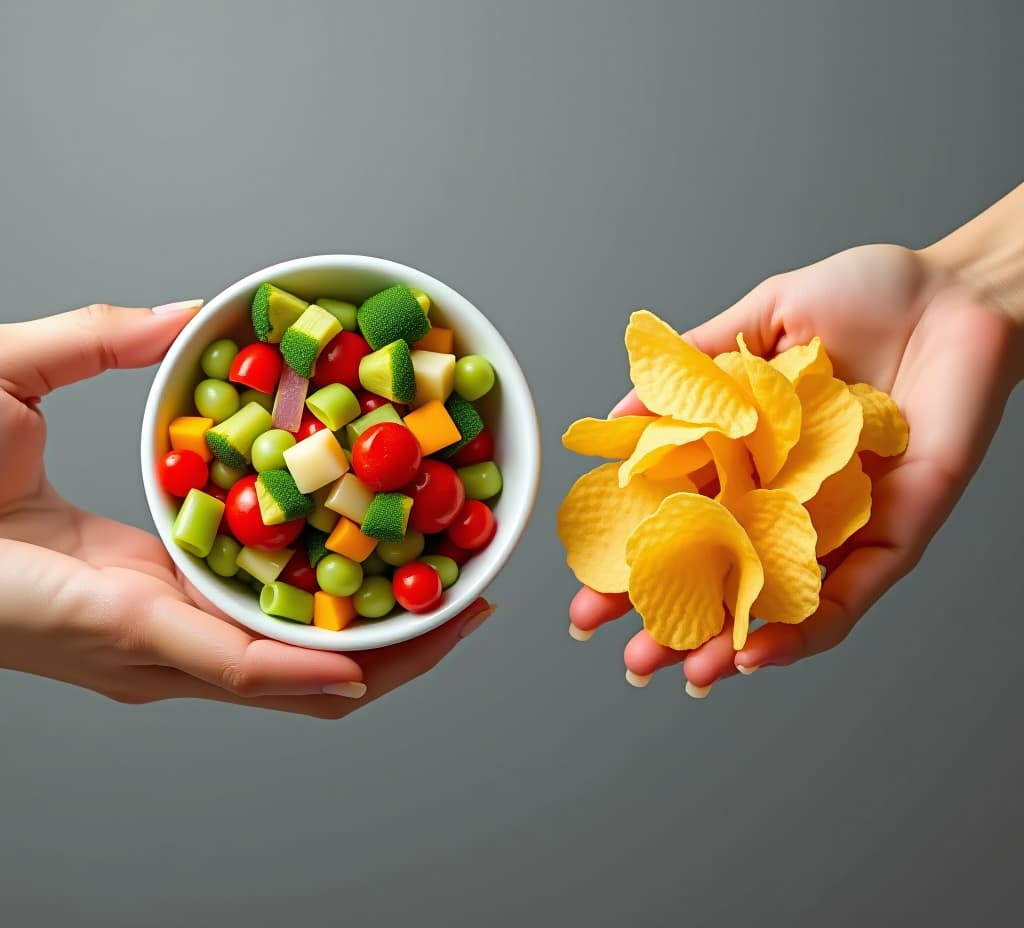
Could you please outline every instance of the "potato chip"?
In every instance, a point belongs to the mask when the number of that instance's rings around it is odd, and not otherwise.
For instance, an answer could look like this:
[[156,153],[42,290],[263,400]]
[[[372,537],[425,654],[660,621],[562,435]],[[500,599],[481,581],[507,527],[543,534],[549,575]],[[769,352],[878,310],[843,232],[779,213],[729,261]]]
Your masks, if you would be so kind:
[[753,475],[754,469],[752,460],[746,447],[741,440],[731,439],[716,433],[711,433],[704,439],[710,449],[717,473],[720,489],[716,500],[727,506],[732,499],[743,495],[755,489]]
[[909,428],[897,405],[889,395],[876,389],[865,383],[850,384],[849,390],[861,405],[864,421],[857,451],[869,451],[884,457],[899,455],[906,450],[909,437]]
[[724,352],[714,357],[714,362],[744,389],[749,391],[750,385],[742,355],[739,351]]
[[623,416],[610,419],[584,418],[573,423],[562,437],[563,445],[569,450],[582,455],[603,457],[621,460],[630,457],[645,428],[657,419],[652,416]]
[[645,476],[652,480],[664,480],[680,476],[688,476],[696,482],[696,473],[711,462],[711,452],[706,443],[701,440],[671,449],[661,460],[644,471]]
[[851,458],[856,448],[863,423],[863,416],[860,405],[843,382],[830,376],[810,374],[800,378],[796,385],[796,391],[802,406],[802,421],[800,437],[780,471],[766,488],[790,490],[800,503],[814,496],[825,479],[843,468]]
[[638,474],[625,489],[618,486],[618,463],[606,463],[577,479],[558,510],[558,535],[566,550],[567,563],[580,582],[600,592],[610,593],[627,591],[629,572],[625,556],[626,541],[638,523],[656,510],[662,499],[679,488],[679,483],[650,481]]
[[743,627],[745,640],[751,605],[763,587],[764,575],[756,553],[745,531],[725,507],[698,494],[679,493],[668,496],[654,514],[641,521],[626,543],[630,598],[652,639],[663,645],[680,651],[695,648],[723,630],[726,606],[733,613],[737,626]]
[[821,557],[837,548],[868,522],[870,517],[872,484],[870,478],[864,473],[859,456],[855,454],[843,469],[826,479],[816,495],[805,503],[806,508],[817,533],[816,556]]
[[[634,474],[641,473],[660,462],[674,449],[699,442],[712,428],[706,425],[689,425],[675,420],[670,417],[661,417],[651,422],[641,435],[631,455],[621,465],[619,471],[619,486],[623,487],[627,485]],[[693,456],[697,461],[695,468],[704,462],[698,453]]]
[[756,427],[757,413],[745,391],[708,356],[685,342],[671,327],[646,310],[633,313],[626,331],[626,343],[630,364],[630,375],[638,397],[647,409],[695,425],[708,425],[733,438],[748,434]]
[[[758,489],[746,494],[733,502],[730,509],[736,519],[746,532],[756,552],[764,572],[764,585],[752,607],[752,613],[759,619],[771,622],[800,623],[818,608],[821,577],[815,551],[816,533],[806,509],[787,491]],[[737,650],[743,646],[748,630],[737,622],[734,627],[734,645]]]
[[744,439],[751,453],[761,484],[767,484],[777,475],[800,436],[802,413],[800,400],[792,383],[766,361],[748,351],[741,332],[737,339],[748,385],[758,412],[758,422],[754,431]]
[[808,345],[796,345],[780,353],[769,361],[772,367],[784,374],[795,385],[806,375],[815,375],[832,376],[834,370],[819,336],[814,336]]

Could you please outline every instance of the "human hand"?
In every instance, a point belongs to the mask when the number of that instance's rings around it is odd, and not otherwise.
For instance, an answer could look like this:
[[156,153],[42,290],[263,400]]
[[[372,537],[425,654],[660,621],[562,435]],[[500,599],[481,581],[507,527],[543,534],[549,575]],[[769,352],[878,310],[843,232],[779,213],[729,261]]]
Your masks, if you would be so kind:
[[200,698],[299,713],[322,718],[339,718],[430,669],[493,611],[481,598],[459,617],[420,638],[385,649],[360,653],[359,663],[344,654],[308,650],[254,636],[225,618],[210,614],[175,569],[161,542],[154,535],[85,511],[60,497],[47,481],[43,466],[46,425],[39,407],[47,393],[110,368],[142,367],[156,363],[199,306],[198,302],[151,310],[96,306],[32,322],[0,326],[0,589],[0,667],[46,676],[91,689],[123,703],[144,703],[171,698]]
[[[703,697],[717,679],[769,665],[786,665],[837,646],[884,591],[912,569],[962,493],[989,446],[1009,394],[1021,376],[1021,330],[1006,309],[924,254],[895,246],[875,245],[852,249],[805,268],[768,279],[731,308],[683,337],[711,356],[736,349],[736,334],[742,332],[751,351],[766,358],[819,335],[833,362],[836,376],[850,382],[866,382],[892,395],[910,426],[910,444],[902,457],[865,462],[873,483],[871,521],[825,561],[828,571],[817,612],[801,624],[768,623],[751,633],[741,651],[733,651],[731,625],[693,652],[675,652],[658,644],[643,630],[632,638],[624,652],[628,680],[643,686],[657,669],[682,662],[689,695]],[[571,633],[581,639],[631,609],[627,594],[603,594],[583,587],[570,605]],[[632,392],[613,410],[612,416],[645,412]]]

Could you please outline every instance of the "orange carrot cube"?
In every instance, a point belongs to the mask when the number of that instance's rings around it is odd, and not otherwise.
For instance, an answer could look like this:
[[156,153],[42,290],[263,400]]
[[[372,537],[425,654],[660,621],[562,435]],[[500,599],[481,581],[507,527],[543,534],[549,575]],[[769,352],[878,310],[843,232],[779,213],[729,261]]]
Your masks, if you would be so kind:
[[352,560],[360,563],[366,560],[376,547],[379,541],[362,533],[358,525],[349,518],[341,517],[324,544],[327,548]]
[[404,423],[416,437],[420,444],[423,457],[432,454],[460,440],[461,434],[442,402],[435,400],[426,403],[409,413],[404,419]]
[[437,326],[433,326],[428,333],[412,345],[412,349],[424,350],[446,354],[453,354],[454,340],[454,333],[452,329]]
[[205,442],[205,434],[214,424],[213,418],[186,416],[174,419],[169,426],[169,433],[172,450],[190,450],[200,455],[204,461],[210,462],[214,456]]
[[316,591],[314,595],[314,603],[313,624],[317,627],[334,631],[340,631],[353,621],[357,615],[350,596],[340,597],[331,595],[323,591]]

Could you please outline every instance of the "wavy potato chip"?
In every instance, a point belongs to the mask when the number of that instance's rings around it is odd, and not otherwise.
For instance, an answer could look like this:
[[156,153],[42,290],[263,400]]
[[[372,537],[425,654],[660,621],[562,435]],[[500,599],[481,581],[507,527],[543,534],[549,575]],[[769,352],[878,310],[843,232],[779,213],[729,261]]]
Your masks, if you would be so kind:
[[723,630],[726,607],[732,612],[745,640],[751,605],[763,587],[764,575],[754,547],[742,527],[723,505],[697,494],[679,493],[667,496],[655,512],[640,522],[626,543],[630,598],[651,638],[667,647],[682,651],[695,648]]
[[738,350],[719,354],[714,357],[714,362],[718,366],[742,387],[749,391],[750,385],[742,355]]
[[637,311],[631,315],[625,338],[630,364],[630,375],[638,397],[647,409],[692,425],[709,425],[732,438],[748,434],[756,427],[757,412],[745,391],[707,355],[685,342],[671,327],[647,311]]
[[[746,532],[757,554],[764,572],[764,585],[752,607],[753,614],[764,621],[797,624],[810,616],[818,608],[821,576],[815,550],[816,533],[807,510],[787,491],[758,489],[746,494],[733,502],[730,508],[735,518]],[[734,646],[739,649],[746,637],[747,628],[740,628],[738,621],[734,627]]]
[[563,446],[569,450],[582,455],[603,457],[621,460],[630,457],[645,428],[657,419],[652,416],[623,416],[610,419],[584,418],[574,422],[562,436]]
[[711,433],[704,439],[711,452],[719,483],[719,492],[715,499],[728,507],[731,501],[755,489],[753,460],[742,440],[730,439],[716,433]]
[[843,468],[855,452],[863,424],[863,417],[860,404],[844,383],[830,376],[811,374],[800,378],[795,387],[802,406],[801,436],[779,472],[766,488],[788,490],[802,503],[816,494],[825,479]]
[[808,344],[794,346],[780,353],[770,360],[769,364],[795,384],[799,382],[805,375],[814,375],[833,376],[833,370],[831,362],[819,337],[815,335]]
[[[671,452],[677,448],[698,443],[713,427],[705,425],[689,425],[666,416],[656,419],[643,431],[631,455],[619,467],[619,486],[624,488],[635,474],[642,473],[660,462]],[[699,453],[693,456],[698,462],[695,466],[702,464]]]
[[872,486],[870,478],[864,473],[859,456],[855,454],[843,469],[826,479],[816,495],[806,502],[805,506],[817,533],[816,556],[821,557],[837,548],[869,521],[872,501]]
[[738,333],[737,340],[747,382],[758,412],[758,421],[755,430],[744,439],[750,451],[761,483],[766,485],[777,475],[800,436],[802,416],[801,402],[792,383],[780,372],[763,359],[751,353],[746,346],[742,333]]
[[696,481],[696,473],[712,460],[711,452],[705,441],[701,440],[671,449],[661,460],[644,471],[645,476],[652,480],[666,480],[682,476],[686,476]]
[[581,583],[600,592],[610,593],[627,591],[629,572],[625,555],[626,542],[638,523],[655,511],[665,496],[679,489],[678,483],[649,481],[641,475],[624,488],[618,487],[618,463],[605,463],[585,474],[576,481],[559,508],[557,519],[558,536],[566,549],[566,562]]
[[861,405],[864,423],[856,451],[869,451],[884,457],[897,456],[905,451],[909,440],[909,428],[895,401],[887,394],[876,389],[865,383],[850,384],[849,390]]

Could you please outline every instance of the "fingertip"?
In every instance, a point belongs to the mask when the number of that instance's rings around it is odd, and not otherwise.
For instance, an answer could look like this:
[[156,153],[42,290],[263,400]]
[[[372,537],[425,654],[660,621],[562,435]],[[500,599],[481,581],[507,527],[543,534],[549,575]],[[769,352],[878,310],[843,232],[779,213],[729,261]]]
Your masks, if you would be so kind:
[[782,666],[790,664],[803,657],[802,636],[797,626],[778,623],[773,623],[761,627],[750,634],[743,648],[735,653],[733,660],[735,666],[739,672],[748,674],[765,665]]
[[718,680],[737,674],[734,662],[735,653],[732,646],[732,629],[727,629],[687,655],[683,663],[683,670],[687,680],[696,687],[709,687]]
[[624,593],[601,593],[584,586],[574,597],[569,606],[569,614],[572,624],[583,631],[592,631],[604,624],[620,617],[632,608],[628,595]]
[[615,418],[630,415],[652,415],[647,408],[638,398],[635,389],[632,389],[613,407],[609,414],[608,418]]
[[630,673],[640,677],[646,677],[667,666],[681,662],[687,652],[676,651],[657,643],[644,629],[632,637],[625,647],[623,654],[624,663]]

